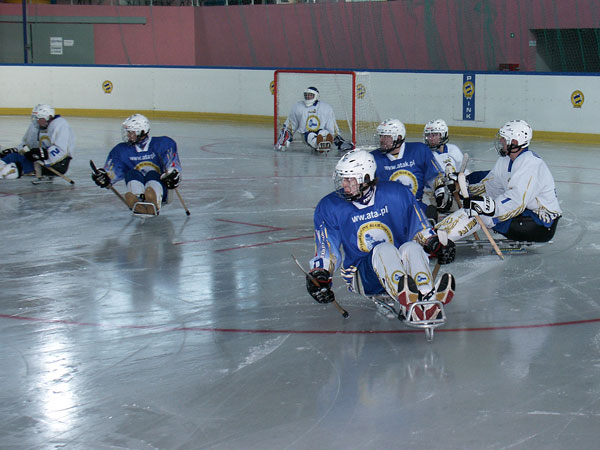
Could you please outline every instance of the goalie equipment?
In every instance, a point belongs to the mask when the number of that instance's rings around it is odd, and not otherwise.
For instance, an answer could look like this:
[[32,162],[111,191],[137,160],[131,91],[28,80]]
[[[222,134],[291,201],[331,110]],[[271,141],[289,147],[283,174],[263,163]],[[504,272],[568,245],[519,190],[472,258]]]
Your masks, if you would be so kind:
[[335,144],[339,151],[343,151],[344,152],[349,151],[354,149],[355,147],[352,143],[345,140],[339,135],[338,135],[334,138],[333,143]]
[[108,188],[111,184],[111,180],[108,174],[105,169],[101,168],[102,169],[97,169],[97,171],[92,173],[91,177],[95,184],[102,188]]
[[166,172],[162,174],[160,178],[167,188],[168,189],[175,189],[179,186],[180,182],[180,175],[179,171],[175,168],[171,167]]
[[[528,147],[531,141],[533,132],[531,126],[526,122],[522,120],[513,120],[508,122],[503,126],[498,131],[494,145],[496,150],[500,156],[504,157],[512,153],[517,152],[524,147]],[[516,144],[512,142],[516,140]]]
[[10,163],[6,164],[0,161],[0,179],[16,179],[20,177],[20,172],[18,166],[14,163]]
[[334,301],[335,297],[333,291],[331,290],[332,282],[332,278],[328,270],[320,268],[315,268],[306,274],[306,285],[308,293],[319,303],[329,303]]
[[7,156],[12,153],[19,153],[19,150],[16,148],[6,148],[0,152],[0,157],[3,157]]
[[473,217],[473,215],[484,215],[488,216],[493,217],[495,212],[495,201],[491,197],[487,196],[473,196],[463,199],[463,206],[469,213],[469,217]]
[[285,151],[290,144],[292,140],[292,133],[286,128],[288,127],[283,127],[280,132],[276,146],[275,145],[276,150],[283,151]]
[[[149,135],[150,127],[150,123],[148,119],[143,115],[139,114],[135,114],[128,117],[122,124],[122,138],[124,142],[134,144],[139,142]],[[130,132],[135,133],[135,139],[130,138]]]
[[309,87],[307,88],[306,88],[303,94],[304,98],[304,103],[306,107],[310,107],[314,105],[318,102],[319,98],[319,92],[317,88],[315,87]]
[[424,246],[424,250],[432,257],[437,258],[438,263],[441,265],[452,263],[455,259],[456,253],[455,243],[451,240],[447,241],[446,245],[443,245],[440,241],[439,237],[436,235],[429,238],[426,242]]
[[429,122],[425,125],[423,134],[424,142],[433,150],[439,149],[439,148],[444,146],[448,141],[448,127],[445,121],[441,119],[437,119]]
[[325,152],[329,151],[333,142],[333,136],[328,133],[324,136],[323,134],[318,134],[316,137],[316,150],[320,152]]
[[[335,191],[343,198],[349,201],[360,200],[364,195],[376,181],[375,177],[376,165],[374,158],[371,153],[359,149],[355,149],[345,154],[338,162],[335,168],[334,177]],[[347,190],[344,185],[350,183],[351,186],[354,181],[357,185],[354,190],[347,186]]]

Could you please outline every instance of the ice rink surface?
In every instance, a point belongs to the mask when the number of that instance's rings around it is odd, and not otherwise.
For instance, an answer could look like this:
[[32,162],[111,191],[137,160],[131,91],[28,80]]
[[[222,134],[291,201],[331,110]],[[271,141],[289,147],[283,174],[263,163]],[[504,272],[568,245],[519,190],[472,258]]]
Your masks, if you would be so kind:
[[[217,122],[152,121],[152,136],[168,135],[177,141],[184,170],[180,191],[192,215],[187,217],[176,196],[155,219],[134,218],[113,193],[95,186],[90,178],[89,159],[101,167],[109,150],[120,140],[120,119],[68,118],[78,139],[77,150],[68,175],[75,181],[74,187],[57,178],[52,184],[32,185],[30,177],[0,181],[0,226],[3,231],[0,301],[1,368],[0,445],[2,449],[511,449],[596,449],[600,435],[600,310],[598,264],[600,253],[600,152],[592,146],[533,140],[531,147],[546,160],[555,178],[563,214],[553,242],[501,259],[485,250],[460,248],[455,263],[442,268],[457,276],[456,298],[446,309],[448,324],[436,330],[433,342],[426,341],[424,332],[383,316],[371,301],[346,291],[338,273],[334,278],[337,299],[351,314],[347,320],[331,305],[319,305],[306,293],[304,276],[292,260],[293,254],[306,266],[313,252],[312,213],[318,200],[333,189],[331,173],[339,157],[316,155],[297,143],[284,153],[273,152],[271,127]],[[470,170],[490,169],[496,158],[490,138],[450,137],[471,157]],[[27,126],[29,117],[0,118],[0,144],[3,148],[18,143]]]

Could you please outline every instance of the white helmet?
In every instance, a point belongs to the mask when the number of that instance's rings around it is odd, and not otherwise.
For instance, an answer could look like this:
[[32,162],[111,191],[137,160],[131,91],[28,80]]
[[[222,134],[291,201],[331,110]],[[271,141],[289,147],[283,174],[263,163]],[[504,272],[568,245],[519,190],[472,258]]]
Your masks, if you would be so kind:
[[[334,173],[334,180],[336,192],[347,200],[352,201],[362,198],[366,190],[375,183],[376,162],[373,156],[370,152],[360,149],[354,149],[343,156],[336,165]],[[344,178],[355,178],[359,187],[359,192],[356,194],[345,194],[342,183]]]
[[397,119],[385,119],[377,128],[377,134],[379,137],[384,136],[391,136],[393,140],[393,146],[389,149],[381,149],[383,152],[388,153],[401,146],[405,139],[406,135],[406,130],[405,126],[402,122]]
[[[495,147],[500,156],[506,156],[512,152],[512,150],[518,150],[525,147],[528,147],[531,141],[533,133],[531,126],[523,120],[513,120],[508,122],[500,128],[496,136]],[[503,149],[502,137],[506,142],[506,150]],[[511,142],[514,140],[518,141],[516,145]]]
[[[304,97],[304,102],[306,106],[306,107],[310,107],[317,103],[319,99],[319,92],[317,88],[315,87],[307,87],[303,93]],[[311,98],[306,98],[309,97]]]
[[150,130],[150,122],[144,115],[140,114],[134,114],[126,119],[122,124],[122,137],[124,142],[130,142],[128,134],[130,131],[134,131],[136,136],[136,140],[132,143],[136,143],[147,136]]
[[[423,134],[424,142],[432,149],[436,149],[443,146],[447,143],[449,138],[448,133],[448,127],[445,121],[441,119],[437,119],[428,122],[425,126]],[[434,144],[430,142],[430,138],[432,134],[440,134],[440,139],[438,143]]]
[[40,119],[44,119],[48,121],[55,116],[55,110],[50,105],[44,104],[38,104],[33,108],[31,116],[34,124],[38,125],[37,120]]

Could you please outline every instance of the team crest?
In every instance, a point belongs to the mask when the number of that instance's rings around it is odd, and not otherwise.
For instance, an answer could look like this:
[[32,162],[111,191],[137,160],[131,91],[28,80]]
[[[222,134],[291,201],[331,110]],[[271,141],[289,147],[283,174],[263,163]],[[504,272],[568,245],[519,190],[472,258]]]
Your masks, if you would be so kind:
[[415,281],[418,286],[420,286],[428,284],[430,280],[430,278],[426,273],[422,272],[418,272],[415,276]]
[[403,184],[409,188],[414,195],[416,195],[418,187],[418,182],[415,176],[412,172],[405,170],[398,170],[392,174],[389,181],[397,181]]
[[378,221],[364,223],[359,229],[357,235],[357,245],[360,250],[366,253],[370,252],[373,247],[383,242],[388,242],[393,244],[393,236],[391,231],[388,226]]
[[307,131],[311,132],[317,132],[321,127],[319,117],[316,115],[312,115],[312,114],[308,116],[306,123],[306,127]]

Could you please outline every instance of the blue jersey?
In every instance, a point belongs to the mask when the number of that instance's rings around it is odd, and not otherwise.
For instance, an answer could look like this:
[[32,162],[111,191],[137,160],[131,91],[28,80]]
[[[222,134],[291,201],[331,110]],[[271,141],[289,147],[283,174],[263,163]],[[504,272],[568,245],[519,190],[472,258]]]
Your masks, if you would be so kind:
[[407,187],[399,183],[381,182],[376,185],[371,205],[365,206],[343,199],[335,192],[324,197],[317,205],[314,215],[316,254],[311,261],[311,268],[322,267],[332,272],[340,266],[342,260],[340,248],[344,250],[343,269],[357,267],[369,254],[373,247],[382,242],[388,242],[398,247],[414,238],[417,233],[429,228],[427,221],[416,204],[415,198]]
[[403,148],[400,152],[401,157],[397,159],[392,155],[387,154],[378,149],[371,152],[375,159],[377,165],[376,176],[380,181],[397,181],[409,187],[416,199],[421,201],[424,187],[442,173],[430,149],[425,144],[417,142],[409,142],[403,144]]
[[154,170],[160,174],[164,173],[167,169],[172,167],[181,172],[181,166],[177,151],[177,146],[174,140],[165,136],[160,137],[151,137],[144,143],[140,146],[123,142],[116,145],[110,152],[105,163],[104,168],[108,173],[111,178],[113,184],[118,181],[124,178],[126,173],[132,170],[137,170],[145,174],[150,171]]

